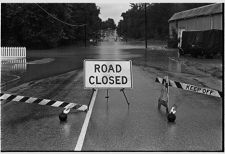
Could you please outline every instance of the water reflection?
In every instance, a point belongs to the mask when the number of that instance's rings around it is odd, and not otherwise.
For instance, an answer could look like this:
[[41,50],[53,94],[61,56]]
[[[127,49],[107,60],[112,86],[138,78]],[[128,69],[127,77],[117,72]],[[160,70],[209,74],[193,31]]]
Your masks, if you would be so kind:
[[[100,42],[98,48],[97,46],[98,52],[99,53],[97,53],[95,58],[100,59],[107,59],[120,60],[127,59],[129,60],[134,57],[141,57],[141,54],[131,54],[124,52],[123,53],[123,49],[130,48],[126,46],[124,46],[124,42],[116,41],[109,41],[107,42]],[[133,46],[134,49],[137,46]],[[131,46],[129,47],[131,48]]]
[[61,134],[64,135],[66,136],[64,137],[69,137],[70,135],[71,128],[71,124],[65,123],[63,123],[62,126]]
[[[7,82],[12,79],[7,76],[19,76],[20,80],[14,86],[27,82],[44,78],[57,75],[71,71],[77,69],[82,69],[83,65],[83,59],[112,59],[116,60],[125,59],[129,60],[133,57],[140,57],[143,55],[138,52],[134,53],[124,52],[123,48],[125,49],[130,47],[135,49],[139,46],[133,45],[128,45],[128,47],[125,45],[126,43],[112,39],[106,42],[100,42],[98,46],[91,46],[86,48],[82,47],[70,46],[61,47],[48,50],[29,50],[27,54],[31,58],[26,59],[2,60],[1,73],[2,83]],[[39,61],[44,59],[54,59],[54,61],[49,61],[46,63],[33,63],[33,60]]]
[[1,59],[1,88],[8,89],[11,85],[16,83],[20,80],[22,75],[27,71],[27,62],[26,58],[21,58],[19,59]]
[[22,72],[26,71],[27,67],[27,63],[26,58],[21,58],[23,59],[15,59],[1,60],[2,67],[1,65],[1,67],[3,71],[11,72],[12,71],[17,71]]
[[168,70],[172,72],[181,73],[182,69],[182,62],[177,60],[174,58],[169,57],[169,61]]

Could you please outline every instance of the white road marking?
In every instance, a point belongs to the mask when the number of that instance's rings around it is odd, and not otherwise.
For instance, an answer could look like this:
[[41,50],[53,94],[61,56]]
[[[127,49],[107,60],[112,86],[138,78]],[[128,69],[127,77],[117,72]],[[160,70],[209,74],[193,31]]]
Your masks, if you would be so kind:
[[82,149],[83,144],[85,137],[88,126],[92,111],[94,104],[97,94],[97,91],[99,90],[95,90],[90,103],[89,110],[88,110],[83,124],[78,140],[75,148],[74,151],[81,151]]

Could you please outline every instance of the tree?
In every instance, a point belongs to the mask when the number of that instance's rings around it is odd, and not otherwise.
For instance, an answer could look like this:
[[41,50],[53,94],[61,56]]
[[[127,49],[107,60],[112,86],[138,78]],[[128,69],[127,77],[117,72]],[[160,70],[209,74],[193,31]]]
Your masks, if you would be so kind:
[[113,19],[112,18],[108,18],[107,20],[102,22],[101,25],[101,29],[105,30],[106,29],[110,29],[115,30],[116,29],[116,25]]
[[[209,5],[205,3],[152,3],[147,5],[147,16],[148,18],[147,22],[148,28],[148,32],[147,37],[150,39],[166,39],[168,35],[168,21],[169,19],[174,13],[198,7],[205,5]],[[145,19],[144,10],[144,3],[130,3],[131,9],[127,10],[127,11],[122,13],[121,16],[124,20],[120,20],[117,27],[117,32],[119,36],[122,36],[126,38],[143,39],[144,39],[145,34],[144,23]]]
[[[59,46],[63,44],[74,43],[78,42],[84,39],[84,26],[69,26],[63,23],[64,22],[75,25],[87,24],[87,39],[94,37],[99,37],[99,32],[100,28],[101,20],[99,16],[100,11],[94,3],[45,3],[37,5],[33,3],[2,3],[1,21],[2,25],[2,38],[1,40],[2,46],[25,46],[29,48],[49,48]],[[64,21],[60,22],[52,17],[58,18],[57,19]],[[48,12],[49,14],[45,13]]]

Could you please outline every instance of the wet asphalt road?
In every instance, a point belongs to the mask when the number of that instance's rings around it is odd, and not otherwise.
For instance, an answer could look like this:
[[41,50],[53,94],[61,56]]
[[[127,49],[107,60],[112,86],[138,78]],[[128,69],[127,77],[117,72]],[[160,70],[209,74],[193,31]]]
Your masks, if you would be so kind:
[[[167,122],[164,107],[160,112],[157,108],[157,101],[160,94],[161,85],[155,82],[156,74],[147,73],[138,66],[133,66],[134,84],[134,88],[126,90],[126,93],[130,102],[129,109],[126,103],[125,98],[119,90],[110,90],[108,103],[105,98],[106,94],[106,90],[99,90],[94,106],[86,134],[82,150],[85,151],[182,151],[218,151],[222,150],[222,103],[221,99],[213,97],[175,89],[171,90],[170,99],[170,104],[176,103],[179,104],[177,115],[176,123],[172,124]],[[61,109],[31,104],[27,104],[10,102],[2,106],[1,119],[1,133],[2,138],[1,143],[2,151],[73,151],[76,145],[86,114],[85,112],[75,113],[70,114],[67,123],[60,123],[58,119],[58,115],[61,111]],[[108,42],[93,50],[93,56],[87,56],[85,51],[83,57],[91,57],[105,59],[126,59],[133,56],[128,53],[120,52],[120,48],[112,42]],[[134,56],[142,56],[135,52]],[[164,55],[159,55],[160,60]]]
[[201,95],[179,90],[171,89],[170,102],[171,106],[174,102],[182,101],[179,105],[177,112],[177,116],[176,123],[168,123],[166,117],[165,108],[157,109],[157,101],[160,94],[161,87],[162,86],[155,82],[155,75],[147,75],[137,67],[134,67],[134,88],[126,91],[128,98],[130,102],[130,106],[128,107],[122,93],[118,90],[109,90],[109,101],[105,100],[106,90],[100,90],[96,99],[92,117],[91,117],[85,140],[84,145],[82,150],[87,151],[167,151],[216,151],[222,149],[222,107],[221,100],[213,97]]

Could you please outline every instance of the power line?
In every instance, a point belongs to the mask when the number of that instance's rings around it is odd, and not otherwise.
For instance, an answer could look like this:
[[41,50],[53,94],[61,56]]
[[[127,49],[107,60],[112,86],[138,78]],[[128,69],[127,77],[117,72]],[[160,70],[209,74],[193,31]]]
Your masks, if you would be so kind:
[[76,25],[65,22],[57,18],[53,15],[51,14],[39,5],[36,3],[35,3],[37,6],[50,16],[56,20],[60,22],[69,26],[76,27],[82,27],[86,25],[87,24],[84,24]]

